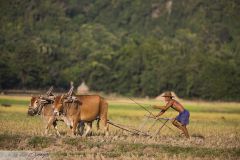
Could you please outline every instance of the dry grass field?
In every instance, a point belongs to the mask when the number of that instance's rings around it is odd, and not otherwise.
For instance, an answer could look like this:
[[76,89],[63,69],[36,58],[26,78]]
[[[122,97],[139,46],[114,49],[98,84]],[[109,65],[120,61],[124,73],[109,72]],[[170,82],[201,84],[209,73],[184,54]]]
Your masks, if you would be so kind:
[[[62,136],[58,138],[54,133],[53,128],[48,136],[43,135],[44,125],[40,116],[31,117],[26,115],[30,97],[16,96],[0,96],[0,104],[7,103],[12,104],[11,108],[0,106],[0,150],[43,151],[49,153],[49,159],[141,159],[231,159],[240,159],[240,103],[206,102],[181,101],[184,106],[190,111],[190,124],[188,127],[191,137],[189,140],[179,135],[179,131],[168,122],[167,125],[173,129],[172,131],[167,127],[163,127],[158,136],[152,137],[136,136],[111,126],[110,127],[110,135],[107,137],[100,132],[96,131],[95,123],[93,126],[93,132],[92,136],[86,137],[73,137],[69,136],[69,131],[65,124],[61,122],[58,123],[59,129]],[[109,119],[115,122],[129,126],[133,126],[137,128],[142,124],[147,113],[137,105],[127,98],[109,98]],[[147,105],[160,104],[163,102],[152,99],[134,99],[138,102],[145,106],[156,115],[158,111],[152,109]],[[162,117],[173,117],[178,114],[171,109]],[[154,120],[149,120],[145,127],[141,130],[148,131]],[[159,122],[149,131],[152,133],[163,124]]]

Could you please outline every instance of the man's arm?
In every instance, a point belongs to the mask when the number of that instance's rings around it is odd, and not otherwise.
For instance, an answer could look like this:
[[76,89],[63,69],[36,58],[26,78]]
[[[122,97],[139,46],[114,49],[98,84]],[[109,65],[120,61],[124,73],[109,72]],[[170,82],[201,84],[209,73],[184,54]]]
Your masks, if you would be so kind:
[[166,111],[162,110],[155,116],[158,117],[165,113],[165,112]]
[[161,109],[160,113],[156,115],[156,117],[161,116],[164,112],[165,114],[165,111],[169,109],[173,104],[173,101],[172,100],[170,101],[165,105],[167,106],[153,106],[153,108]]
[[165,109],[166,106],[162,106],[154,105],[153,108],[156,109],[161,109],[161,110]]
[[160,106],[154,105],[153,108],[158,109],[160,109],[164,111],[168,110],[173,104],[175,102],[173,100],[169,101],[166,105],[167,106]]

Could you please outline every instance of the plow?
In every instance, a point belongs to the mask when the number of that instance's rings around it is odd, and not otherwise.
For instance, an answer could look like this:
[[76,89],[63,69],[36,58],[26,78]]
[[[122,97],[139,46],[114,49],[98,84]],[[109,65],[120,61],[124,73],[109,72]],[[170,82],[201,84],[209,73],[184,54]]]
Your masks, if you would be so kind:
[[[174,118],[170,118],[164,117],[166,118],[160,117],[156,118],[153,113],[148,110],[143,106],[135,101],[133,99],[129,98],[131,100],[136,104],[149,113],[146,115],[144,115],[145,118],[141,125],[138,127],[129,126],[117,123],[110,120],[109,119],[107,123],[113,126],[129,133],[133,135],[145,136],[154,137],[158,136],[160,133],[160,132],[164,126],[168,128],[170,130],[174,132],[175,132],[172,128],[167,125],[167,121],[168,122],[175,119]],[[150,127],[148,126],[147,128],[147,124],[149,124],[150,122]],[[158,124],[161,123],[161,125]]]
[[[109,119],[107,123],[115,127],[127,132],[133,135],[145,136],[156,137],[160,134],[160,132],[164,126],[168,128],[172,131],[175,131],[172,128],[167,125],[167,121],[168,122],[174,118],[158,118],[156,119],[151,116],[147,116],[146,114],[144,122],[137,128],[132,126],[129,126],[117,123],[110,120]],[[149,128],[146,125],[147,123],[152,123]],[[153,120],[153,122],[150,121]],[[161,123],[161,125],[158,124]]]
[[133,128],[133,127],[120,124],[113,122],[109,120],[108,119],[108,124],[109,124],[117,128],[121,129],[130,133],[133,135],[138,135],[147,136],[151,136],[151,135],[145,132],[138,129]]

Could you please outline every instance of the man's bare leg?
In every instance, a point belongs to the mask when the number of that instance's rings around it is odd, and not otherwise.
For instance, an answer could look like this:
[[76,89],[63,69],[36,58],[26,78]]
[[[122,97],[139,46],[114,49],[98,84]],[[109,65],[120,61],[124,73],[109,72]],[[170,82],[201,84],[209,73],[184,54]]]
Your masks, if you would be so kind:
[[185,125],[183,125],[175,119],[172,123],[172,124],[182,131],[186,137],[186,138],[190,138],[189,137],[188,131]]
[[175,119],[172,123],[173,125],[179,129],[184,133],[184,130],[181,123]]
[[186,127],[186,125],[181,126],[183,127],[184,133],[186,137],[186,138],[190,138],[188,131]]

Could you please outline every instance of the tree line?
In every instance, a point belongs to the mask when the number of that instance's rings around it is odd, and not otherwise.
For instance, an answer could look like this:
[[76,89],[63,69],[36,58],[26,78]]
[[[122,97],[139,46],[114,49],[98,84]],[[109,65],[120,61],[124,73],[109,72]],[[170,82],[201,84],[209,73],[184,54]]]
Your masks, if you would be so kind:
[[[37,89],[53,85],[60,88],[68,88],[70,80],[79,85],[84,80],[92,90],[134,96],[147,96],[154,97],[167,90],[173,90],[182,98],[197,98],[211,100],[240,100],[240,4],[238,0],[214,0],[210,1],[200,0],[187,0],[181,1],[175,0],[123,0],[119,1],[111,0],[51,0],[47,1],[35,0],[18,0],[14,1],[0,1],[0,89]],[[171,10],[165,6],[170,1],[172,2]]]

